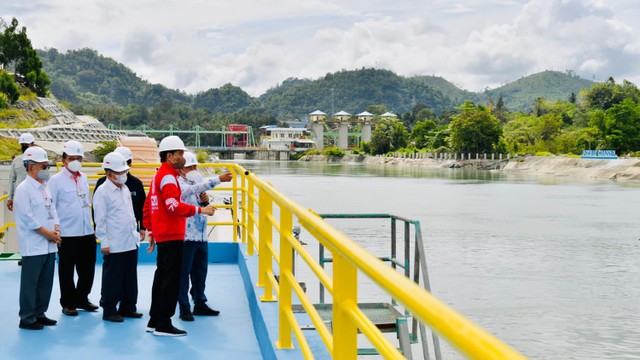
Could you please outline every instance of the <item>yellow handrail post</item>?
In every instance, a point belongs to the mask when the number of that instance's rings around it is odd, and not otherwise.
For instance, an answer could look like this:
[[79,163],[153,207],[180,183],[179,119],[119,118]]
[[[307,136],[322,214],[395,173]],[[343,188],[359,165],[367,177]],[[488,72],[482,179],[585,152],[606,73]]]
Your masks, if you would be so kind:
[[275,301],[273,294],[272,284],[267,278],[272,272],[272,255],[269,249],[272,243],[272,226],[269,220],[272,214],[272,200],[268,192],[260,188],[259,195],[259,208],[260,212],[259,223],[259,259],[258,263],[259,267],[258,286],[264,286],[264,295],[260,297],[262,301]]
[[[246,175],[241,177],[241,185],[242,189],[241,190],[242,205],[241,209],[245,207],[247,203],[247,183],[248,179],[247,179]],[[242,243],[247,243],[247,213],[244,209],[241,213],[242,213],[242,230],[241,239]]]
[[357,269],[341,254],[334,254],[333,265],[333,282],[334,286],[333,303],[333,320],[332,318],[334,348],[333,358],[338,359],[355,359],[357,356],[357,328],[354,322],[352,322],[349,314],[350,308],[357,307]]
[[[237,185],[238,181],[237,177],[234,176],[232,179],[232,188],[233,186],[232,195],[232,215],[233,213],[232,222],[234,222],[235,223],[238,217],[238,206]],[[232,229],[232,236],[233,242],[238,242],[238,235],[237,226],[233,224]]]
[[292,215],[289,209],[281,208],[280,213],[280,265],[279,296],[279,339],[276,343],[278,348],[284,348],[288,349],[293,348],[292,339],[292,328],[287,315],[291,311],[292,301],[292,286],[288,274],[292,273],[293,263],[293,248],[289,238],[291,237],[293,228],[292,223]]
[[254,241],[255,231],[254,216],[254,195],[255,197],[254,188],[254,182],[247,178],[248,182],[248,188],[247,201],[243,212],[247,217],[247,226],[246,233],[247,243],[248,255],[254,255],[255,244]]

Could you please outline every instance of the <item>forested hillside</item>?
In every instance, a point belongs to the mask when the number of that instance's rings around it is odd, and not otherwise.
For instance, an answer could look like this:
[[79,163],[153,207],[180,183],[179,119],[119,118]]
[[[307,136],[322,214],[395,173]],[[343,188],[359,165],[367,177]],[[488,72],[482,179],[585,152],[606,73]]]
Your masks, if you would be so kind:
[[390,71],[373,69],[345,70],[328,74],[316,80],[291,78],[276,85],[257,98],[253,98],[239,87],[229,84],[192,95],[143,80],[127,67],[90,49],[71,50],[63,54],[54,49],[39,52],[44,68],[51,78],[51,92],[77,112],[94,114],[106,122],[113,122],[114,112],[120,113],[118,121],[127,126],[145,123],[145,118],[129,123],[132,110],[140,106],[150,110],[162,101],[194,111],[205,110],[212,113],[233,114],[239,111],[252,113],[257,112],[283,121],[305,116],[316,109],[329,113],[343,110],[355,114],[365,110],[369,105],[383,105],[389,111],[400,114],[409,113],[416,104],[422,104],[437,114],[452,110],[467,100],[488,104],[490,97],[496,102],[501,96],[507,110],[530,112],[533,108],[535,100],[540,97],[553,101],[570,97],[572,93],[578,94],[581,89],[590,87],[592,82],[564,73],[548,71],[526,77],[496,89],[478,93],[462,90],[442,77],[430,76],[402,77]]
[[563,100],[569,100],[573,97],[574,102],[582,89],[589,89],[594,83],[590,81],[574,75],[571,72],[565,73],[554,71],[545,71],[525,77],[495,89],[486,91],[480,94],[480,99],[486,103],[490,97],[495,101],[502,97],[508,111],[523,111],[527,112],[532,111],[537,98],[543,98],[550,101]]

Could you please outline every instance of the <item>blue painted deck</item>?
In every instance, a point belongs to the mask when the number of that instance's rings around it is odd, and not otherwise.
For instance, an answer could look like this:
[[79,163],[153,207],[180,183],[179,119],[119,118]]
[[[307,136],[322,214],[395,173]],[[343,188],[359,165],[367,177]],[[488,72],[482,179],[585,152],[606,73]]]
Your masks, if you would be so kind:
[[[0,330],[0,358],[13,359],[153,359],[183,358],[188,359],[298,359],[303,358],[298,350],[277,350],[273,345],[277,335],[277,303],[260,303],[255,295],[261,293],[255,289],[255,270],[258,258],[244,256],[245,246],[232,243],[210,243],[210,261],[206,293],[211,307],[222,311],[219,317],[196,317],[195,322],[183,322],[175,315],[172,319],[175,326],[188,332],[188,336],[175,338],[157,337],[145,331],[150,304],[151,285],[155,268],[155,258],[146,254],[145,247],[141,248],[138,270],[139,289],[138,310],[144,314],[143,319],[126,319],[122,324],[102,321],[102,309],[93,313],[79,311],[78,317],[69,317],[62,314],[59,302],[59,288],[56,271],[52,295],[47,316],[58,321],[58,325],[35,331],[19,329],[18,300],[20,269],[16,261],[0,261],[0,316],[2,326]],[[101,265],[97,264],[93,291],[89,299],[97,305],[101,286]],[[326,352],[320,341],[312,338],[310,342],[321,359]]]

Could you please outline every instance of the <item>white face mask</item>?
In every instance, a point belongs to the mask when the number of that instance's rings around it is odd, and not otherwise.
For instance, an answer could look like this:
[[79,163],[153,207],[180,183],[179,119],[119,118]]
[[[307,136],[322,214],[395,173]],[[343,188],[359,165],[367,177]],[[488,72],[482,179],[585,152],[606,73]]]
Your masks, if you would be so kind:
[[198,183],[202,182],[203,178],[201,174],[197,171],[196,170],[192,170],[185,175],[186,179],[194,183]]
[[50,177],[50,173],[48,169],[46,170],[39,170],[38,174],[37,172],[37,176],[40,180],[47,181]]
[[77,172],[81,170],[82,166],[82,162],[78,161],[79,160],[75,160],[70,162],[67,164],[68,169],[72,172]]
[[115,175],[116,177],[116,182],[121,185],[124,185],[126,183],[127,177],[127,173],[120,175]]

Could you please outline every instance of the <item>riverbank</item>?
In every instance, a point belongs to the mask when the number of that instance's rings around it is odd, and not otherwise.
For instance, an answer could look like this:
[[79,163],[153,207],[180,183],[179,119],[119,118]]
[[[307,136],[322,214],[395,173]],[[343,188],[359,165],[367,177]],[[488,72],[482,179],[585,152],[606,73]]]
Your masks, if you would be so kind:
[[483,170],[509,171],[554,176],[571,177],[581,179],[598,179],[620,181],[640,181],[640,160],[635,158],[612,160],[597,160],[591,159],[569,158],[558,156],[541,157],[533,156],[520,157],[508,160],[470,160],[436,159],[431,158],[421,159],[374,156],[348,155],[342,157],[319,155],[306,155],[298,161],[307,161],[352,164],[383,165],[398,166],[410,166],[432,168],[473,168]]

